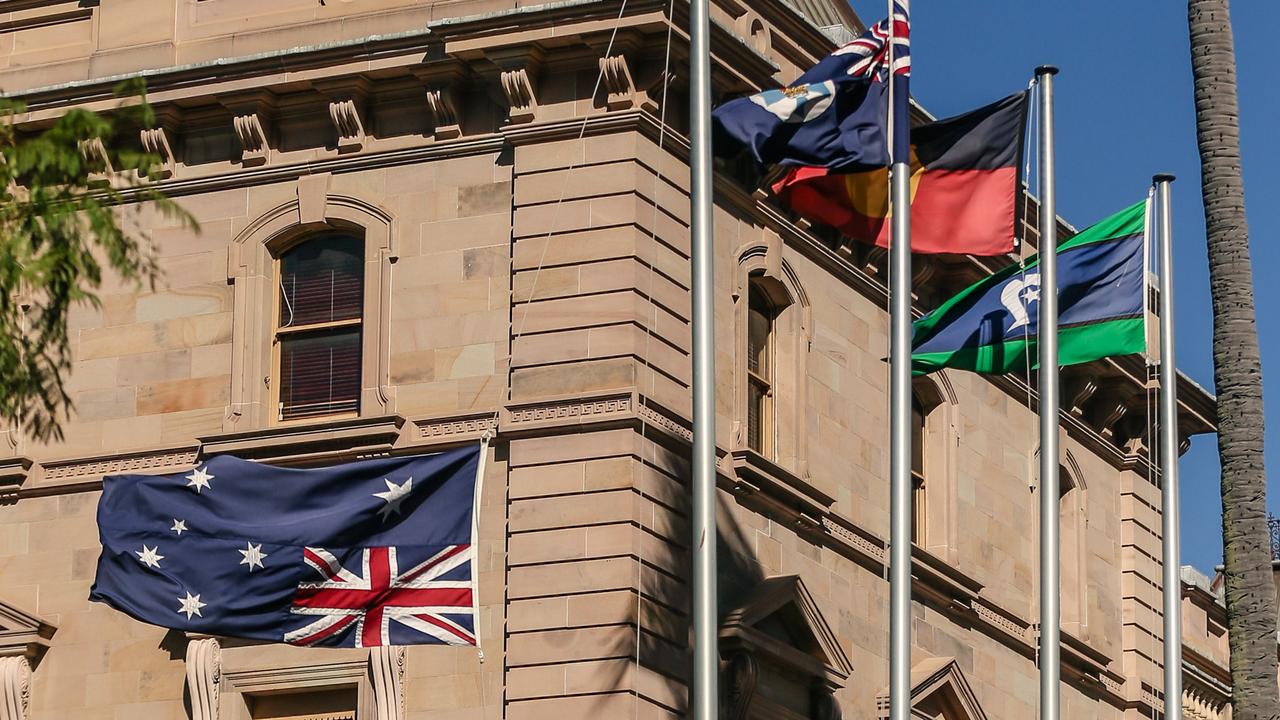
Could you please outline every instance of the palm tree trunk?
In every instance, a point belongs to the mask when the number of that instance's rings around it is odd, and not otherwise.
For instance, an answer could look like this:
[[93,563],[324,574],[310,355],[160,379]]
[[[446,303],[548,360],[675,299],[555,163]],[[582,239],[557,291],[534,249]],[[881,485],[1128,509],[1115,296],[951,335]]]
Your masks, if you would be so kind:
[[1255,322],[1251,266],[1240,160],[1235,58],[1228,0],[1187,0],[1190,39],[1214,323],[1213,332],[1214,378],[1217,392],[1226,591],[1233,690],[1233,720],[1280,720],[1280,696],[1277,685],[1277,611],[1266,517],[1261,370]]

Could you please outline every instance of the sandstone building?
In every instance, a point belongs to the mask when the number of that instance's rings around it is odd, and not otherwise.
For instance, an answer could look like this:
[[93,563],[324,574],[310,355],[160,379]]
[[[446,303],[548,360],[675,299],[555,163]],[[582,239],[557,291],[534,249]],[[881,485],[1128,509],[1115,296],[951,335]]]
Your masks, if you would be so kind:
[[[15,0],[0,8],[0,88],[28,106],[17,122],[35,128],[75,106],[109,111],[120,78],[145,74],[159,123],[138,141],[165,162],[165,189],[200,220],[198,234],[141,207],[132,219],[159,256],[165,280],[153,293],[108,280],[100,307],[75,314],[74,412],[62,443],[38,445],[17,426],[0,431],[0,718],[7,720],[350,718],[389,720],[680,718],[687,703],[689,525],[687,499],[690,379],[686,5],[651,1],[374,0]],[[727,163],[717,178],[716,251],[722,625],[726,718],[880,718],[887,710],[887,517],[885,256],[796,221]],[[495,430],[479,535],[482,649],[313,650],[186,635],[138,623],[86,598],[98,553],[94,512],[103,474],[181,471],[216,453],[300,466],[470,443]],[[961,720],[1033,717],[1036,704],[1036,396],[1025,380],[944,373],[917,383],[914,686],[919,717]],[[1148,444],[1149,371],[1134,357],[1064,372],[1062,534],[1065,717],[1137,720],[1161,712],[1160,494]],[[726,95],[787,81],[861,26],[840,0],[715,0],[713,34],[716,93]],[[923,309],[992,268],[968,258],[918,258],[915,282]],[[1214,713],[1223,707],[1221,618],[1188,582],[1212,638],[1187,642],[1188,664],[1214,683]],[[1183,436],[1212,431],[1212,398],[1189,382],[1180,389]]]

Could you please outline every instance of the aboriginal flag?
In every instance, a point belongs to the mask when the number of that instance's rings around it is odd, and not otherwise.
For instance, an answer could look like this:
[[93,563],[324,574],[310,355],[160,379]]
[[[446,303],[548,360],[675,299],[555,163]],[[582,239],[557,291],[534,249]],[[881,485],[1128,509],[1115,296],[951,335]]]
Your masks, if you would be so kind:
[[[1019,213],[1020,170],[1029,94],[1023,91],[962,115],[929,123],[911,129],[911,250],[918,253],[949,253],[988,256],[1007,254],[1014,249]],[[793,168],[772,187],[775,193],[797,213],[814,221],[833,226],[854,239],[887,248],[890,232],[887,168],[879,168],[864,172],[838,173],[821,167]]]

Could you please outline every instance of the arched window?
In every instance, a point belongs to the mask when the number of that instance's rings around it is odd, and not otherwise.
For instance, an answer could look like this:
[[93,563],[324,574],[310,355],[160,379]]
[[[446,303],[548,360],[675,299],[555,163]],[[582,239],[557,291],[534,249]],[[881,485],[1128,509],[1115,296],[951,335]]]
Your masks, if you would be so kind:
[[748,388],[747,427],[747,444],[749,448],[767,457],[772,457],[774,450],[774,430],[775,422],[773,400],[775,382],[774,335],[774,324],[776,313],[772,303],[757,283],[752,282],[749,289],[747,328],[747,364],[746,371]]
[[275,420],[283,422],[316,418],[354,416],[358,413],[361,391],[361,373],[364,302],[364,238],[343,233],[326,233],[312,236],[288,247],[277,259],[278,308],[274,343],[278,382],[275,386]]

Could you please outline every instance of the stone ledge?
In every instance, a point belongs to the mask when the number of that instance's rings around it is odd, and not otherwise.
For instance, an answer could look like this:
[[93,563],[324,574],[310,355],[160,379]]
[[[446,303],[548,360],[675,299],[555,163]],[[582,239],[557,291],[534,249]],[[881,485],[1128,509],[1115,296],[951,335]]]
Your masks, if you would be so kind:
[[257,430],[199,437],[201,458],[227,453],[245,459],[285,463],[326,459],[352,459],[389,454],[399,439],[405,420],[399,414],[325,422],[317,424],[276,426]]

